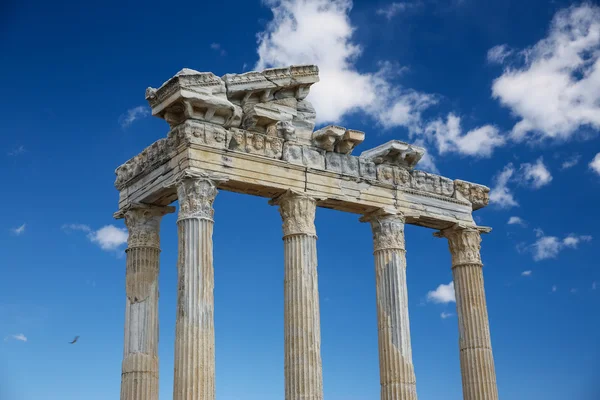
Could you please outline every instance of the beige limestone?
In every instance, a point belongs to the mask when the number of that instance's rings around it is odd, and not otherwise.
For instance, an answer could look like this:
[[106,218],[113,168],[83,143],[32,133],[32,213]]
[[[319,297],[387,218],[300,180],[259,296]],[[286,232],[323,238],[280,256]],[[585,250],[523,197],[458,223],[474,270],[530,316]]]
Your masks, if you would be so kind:
[[320,318],[317,267],[316,236],[314,221],[316,206],[316,199],[297,192],[288,191],[273,200],[271,204],[278,205],[283,222],[284,255],[285,259],[284,266],[285,273],[284,284],[284,314],[285,400],[323,400],[322,363],[320,349]]
[[486,302],[480,248],[481,239],[480,231],[486,232],[490,230],[470,228],[455,227],[439,232],[437,236],[447,237],[452,258],[452,266],[459,327],[459,336],[460,358],[463,389],[463,396],[465,400],[498,400],[498,395],[494,363],[491,344],[490,330]]
[[158,308],[158,286],[160,239],[160,221],[164,215],[174,211],[174,207],[154,207],[134,204],[116,217],[124,219],[129,232],[126,265],[126,292],[127,296],[125,322],[124,355],[122,366],[121,393],[120,400],[157,400],[159,385],[158,350],[159,329]]
[[206,177],[186,174],[177,179],[177,188],[180,206],[179,210],[178,225],[179,248],[178,253],[178,297],[176,323],[173,400],[215,400],[215,343],[214,320],[214,281],[212,236],[213,230],[213,203],[217,193],[215,181]]
[[373,234],[376,280],[380,372],[381,400],[417,400],[416,381],[412,359],[408,305],[408,297],[406,277],[406,264],[404,230],[404,216],[393,211],[379,210],[360,219],[364,222],[370,222]]

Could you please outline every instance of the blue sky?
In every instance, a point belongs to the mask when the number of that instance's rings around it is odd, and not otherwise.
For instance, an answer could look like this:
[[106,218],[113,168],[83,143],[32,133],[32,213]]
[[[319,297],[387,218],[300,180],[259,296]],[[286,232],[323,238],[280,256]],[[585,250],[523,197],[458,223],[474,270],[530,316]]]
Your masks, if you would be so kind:
[[[483,239],[484,274],[500,397],[507,400],[598,399],[600,274],[597,256],[600,179],[600,8],[589,4],[539,0],[498,2],[417,0],[407,2],[298,0],[267,1],[168,3],[152,2],[64,2],[62,7],[46,2],[3,2],[0,8],[1,145],[0,160],[4,189],[0,198],[0,269],[0,400],[102,400],[119,396],[125,297],[124,224],[111,218],[119,196],[113,186],[115,168],[167,133],[167,123],[151,117],[143,96],[146,86],[157,87],[183,67],[222,74],[295,63],[318,63],[322,81],[310,91],[320,124],[335,123],[367,132],[359,152],[396,138],[423,145],[429,152],[420,167],[492,187],[492,205],[475,213],[478,223],[495,229]],[[217,395],[220,400],[282,399],[283,393],[283,250],[279,212],[264,199],[221,192],[215,204],[215,272]],[[324,387],[327,400],[371,400],[379,397],[375,288],[370,227],[356,216],[319,208],[317,220]],[[433,237],[431,230],[410,226],[406,230],[410,319],[418,395],[421,400],[461,399],[457,323],[447,242]],[[161,399],[171,398],[176,291],[176,215],[163,218],[160,287],[160,337]],[[76,345],[67,344],[76,334],[82,337]]]

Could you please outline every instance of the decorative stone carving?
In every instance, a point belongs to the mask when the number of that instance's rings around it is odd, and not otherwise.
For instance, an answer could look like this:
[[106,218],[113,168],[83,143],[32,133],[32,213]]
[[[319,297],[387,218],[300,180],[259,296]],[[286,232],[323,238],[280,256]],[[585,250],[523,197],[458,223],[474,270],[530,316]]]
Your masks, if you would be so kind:
[[295,235],[299,234],[316,236],[316,232],[314,223],[316,204],[317,199],[296,191],[288,190],[270,201],[269,204],[274,205],[278,205],[283,224],[283,228],[284,236]]
[[407,169],[400,167],[393,167],[393,171],[394,181],[396,185],[401,186],[407,187],[411,187],[412,183],[412,178],[410,173]]
[[448,239],[449,247],[452,257],[452,267],[470,264],[482,265],[480,253],[481,243],[481,233],[487,233],[491,231],[491,228],[483,227],[469,227],[456,226],[434,233],[434,236],[440,237],[444,237]]
[[358,145],[363,142],[365,137],[365,133],[361,131],[348,129],[350,130],[346,130],[343,136],[340,141],[336,144],[335,151],[339,153],[346,154],[351,154],[353,149]]
[[175,207],[167,206],[164,207],[141,204],[133,204],[128,207],[115,214],[115,218],[124,218],[129,233],[128,238],[128,248],[139,247],[149,247],[160,248],[160,241],[159,237],[160,227],[160,222],[163,216],[167,214],[175,212]]
[[200,120],[228,127],[239,126],[241,119],[241,108],[233,104],[227,99],[225,83],[211,72],[200,72],[185,68],[179,72],[157,89],[149,87],[146,91],[146,98],[152,109],[152,114],[166,120],[172,128],[188,119]]
[[296,138],[295,131],[296,129],[293,124],[288,121],[280,121],[275,124],[275,127],[278,134],[278,136],[283,138],[286,140],[295,140]]
[[215,198],[218,192],[216,186],[217,182],[224,181],[219,177],[213,177],[199,176],[187,173],[178,178],[176,182],[177,188],[177,192],[179,203],[179,220],[190,218],[213,220],[214,213],[213,204]]
[[295,164],[303,165],[307,167],[325,170],[325,160],[322,150],[300,145],[296,143],[286,141],[283,146],[283,160]]
[[360,157],[358,157],[359,163],[359,168],[360,176],[367,179],[373,180],[377,179],[377,170],[376,166],[372,161],[366,160]]
[[313,140],[315,145],[320,148],[330,152],[334,150],[336,144],[344,135],[346,130],[342,127],[331,125],[323,128],[313,133]]
[[327,170],[347,175],[355,176],[359,176],[359,162],[358,157],[332,152],[328,152],[325,154],[326,164],[326,168]]
[[376,164],[388,164],[406,168],[406,169],[411,170],[414,168],[425,152],[425,149],[420,147],[396,140],[393,140],[369,150],[364,151],[361,155],[361,157],[371,160]]
[[461,180],[454,180],[455,193],[454,194],[456,199],[469,201],[472,204],[473,210],[477,210],[486,206],[489,204],[489,197],[490,189],[485,186]]
[[374,212],[366,214],[361,218],[361,222],[370,222],[372,227],[374,247],[375,251],[387,249],[392,249],[405,250],[404,228],[405,220],[403,213],[392,210],[387,210],[381,209]]
[[231,129],[231,139],[229,143],[229,149],[278,159],[282,158],[283,148],[283,139],[275,136],[271,136],[258,133],[254,133],[239,129]]

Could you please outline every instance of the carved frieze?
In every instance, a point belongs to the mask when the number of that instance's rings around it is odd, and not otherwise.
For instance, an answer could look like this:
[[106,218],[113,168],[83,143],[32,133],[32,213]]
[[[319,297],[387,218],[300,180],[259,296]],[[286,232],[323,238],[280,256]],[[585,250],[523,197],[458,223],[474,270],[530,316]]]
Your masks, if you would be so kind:
[[325,154],[326,166],[327,170],[346,175],[359,176],[359,161],[358,157],[332,152],[328,152]]
[[231,129],[231,139],[229,143],[229,149],[267,157],[271,158],[280,159],[283,153],[283,145],[284,141],[281,137],[267,135],[253,132],[249,132],[241,129]]
[[474,211],[475,210],[485,207],[489,204],[489,197],[490,189],[483,185],[476,184],[469,182],[461,180],[454,180],[455,194],[454,193],[456,199],[469,201],[472,205]]

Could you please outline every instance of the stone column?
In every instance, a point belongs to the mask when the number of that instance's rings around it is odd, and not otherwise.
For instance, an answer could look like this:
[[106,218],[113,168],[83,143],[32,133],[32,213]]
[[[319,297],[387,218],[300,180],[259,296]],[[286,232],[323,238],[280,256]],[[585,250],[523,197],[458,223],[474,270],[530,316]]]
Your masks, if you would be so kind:
[[323,400],[322,365],[320,347],[320,319],[317,268],[316,235],[314,222],[317,200],[304,194],[288,191],[282,195],[272,200],[271,204],[278,205],[283,222],[284,255],[285,259],[284,271],[284,320],[285,392],[285,400]]
[[498,396],[494,363],[492,351],[489,325],[484,286],[480,247],[481,240],[480,231],[489,232],[489,228],[466,228],[456,227],[440,231],[436,236],[447,237],[452,258],[452,267],[458,317],[460,358],[464,400],[497,400]]
[[213,179],[188,174],[177,180],[177,191],[179,203],[178,230],[178,296],[176,325],[173,400],[215,400],[215,344],[214,321],[214,281],[212,236],[213,232],[213,203],[217,193],[216,184]]
[[376,289],[377,303],[381,396],[382,400],[417,400],[416,381],[412,357],[406,276],[406,266],[404,230],[404,216],[400,213],[380,210],[364,216],[361,221],[371,223],[373,235],[376,279]]
[[159,331],[158,310],[158,299],[159,295],[158,284],[160,244],[159,232],[161,219],[164,215],[175,211],[174,207],[159,207],[143,205],[133,205],[115,216],[124,219],[129,232],[126,254],[126,295],[127,293],[125,320],[124,355],[122,366],[121,393],[120,400],[157,400],[159,385],[158,350]]

